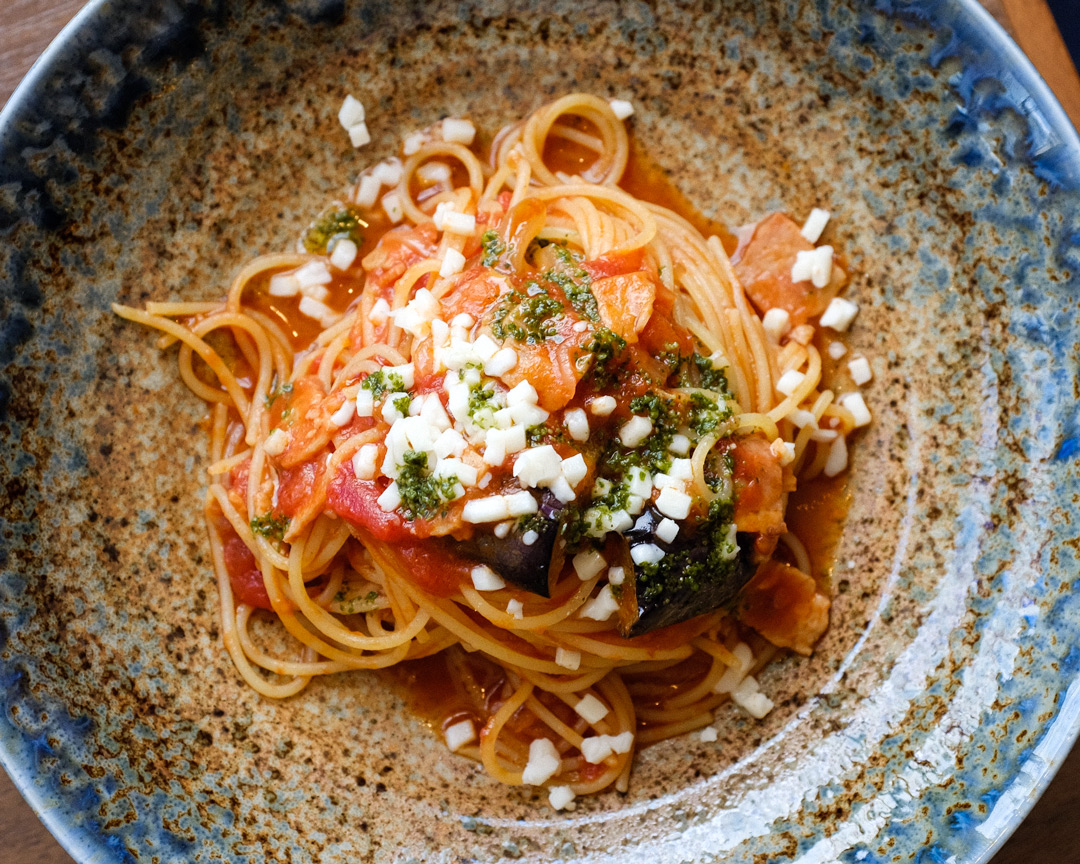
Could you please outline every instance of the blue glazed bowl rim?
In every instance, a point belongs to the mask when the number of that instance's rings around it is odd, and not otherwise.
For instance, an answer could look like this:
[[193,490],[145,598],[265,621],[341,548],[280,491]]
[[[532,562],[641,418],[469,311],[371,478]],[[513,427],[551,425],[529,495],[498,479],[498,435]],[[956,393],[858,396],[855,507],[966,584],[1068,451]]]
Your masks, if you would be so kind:
[[[1039,113],[1069,152],[1080,175],[1080,135],[1056,97],[1027,56],[978,0],[952,0],[958,21],[966,18],[962,40],[994,51],[999,61],[1036,102]],[[1080,677],[1069,684],[1057,715],[1043,727],[1040,742],[1041,772],[1024,785],[1023,795],[1012,796],[1008,794],[1019,782],[1019,773],[1027,773],[1031,779],[1031,760],[1017,769],[994,808],[995,813],[1006,801],[1013,809],[1003,816],[1002,830],[966,864],[988,864],[1036,804],[1061,767],[1080,735]],[[33,764],[0,740],[0,761],[13,783],[63,849],[80,864],[123,860],[123,849],[92,840],[84,829],[77,826],[62,808],[48,804],[32,779]],[[84,29],[92,28],[103,7],[113,5],[117,0],[91,0],[72,18],[38,58],[0,111],[0,147],[22,106],[38,98],[43,85],[55,74],[64,54]],[[896,15],[904,6],[878,2],[877,7]]]

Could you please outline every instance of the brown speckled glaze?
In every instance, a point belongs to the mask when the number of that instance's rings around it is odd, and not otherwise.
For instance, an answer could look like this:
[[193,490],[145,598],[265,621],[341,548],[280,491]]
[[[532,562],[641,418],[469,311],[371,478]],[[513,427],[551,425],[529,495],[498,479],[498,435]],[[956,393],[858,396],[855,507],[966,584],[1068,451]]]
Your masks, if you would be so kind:
[[[918,2],[870,10],[857,3],[313,3],[98,4],[3,113],[0,147],[0,545],[0,758],[62,842],[81,861],[381,862],[550,861],[982,861],[1024,811],[1027,793],[1045,783],[1075,734],[1078,606],[1071,591],[1076,539],[1076,456],[1077,143],[1041,84],[969,3]],[[607,793],[557,815],[540,789],[502,787],[447,750],[378,675],[335,675],[278,704],[244,687],[220,645],[214,585],[200,515],[207,460],[202,405],[180,385],[172,354],[155,351],[152,335],[110,315],[108,302],[218,298],[250,256],[281,248],[367,164],[392,153],[403,135],[449,114],[470,116],[487,134],[552,98],[575,89],[633,100],[635,137],[702,212],[734,227],[776,208],[802,215],[819,204],[835,213],[829,239],[850,257],[860,313],[850,339],[874,366],[868,399],[875,421],[854,449],[850,513],[837,556],[832,626],[812,658],[782,658],[760,677],[777,707],[762,723],[723,707],[716,744],[685,736],[639,753],[629,795]],[[354,152],[335,115],[349,91],[366,104],[373,143]]]

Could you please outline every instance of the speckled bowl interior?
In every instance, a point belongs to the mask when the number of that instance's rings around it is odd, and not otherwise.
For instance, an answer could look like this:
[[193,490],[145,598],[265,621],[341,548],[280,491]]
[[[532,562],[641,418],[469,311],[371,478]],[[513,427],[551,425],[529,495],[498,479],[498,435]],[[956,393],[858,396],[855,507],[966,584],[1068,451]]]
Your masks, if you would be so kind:
[[[115,2],[92,3],[45,58],[0,117],[0,760],[48,825],[79,861],[426,862],[521,860],[680,862],[983,862],[1026,811],[1072,743],[1080,707],[1080,598],[1071,589],[1077,553],[1076,319],[1080,269],[1080,144],[1043,83],[974,2],[576,2]],[[206,478],[202,405],[179,384],[172,355],[157,352],[151,335],[110,315],[110,301],[218,298],[246,258],[281,247],[368,162],[390,155],[403,134],[451,113],[468,115],[488,132],[571,89],[634,100],[633,133],[699,209],[734,227],[778,207],[799,215],[820,204],[835,213],[832,240],[851,260],[860,315],[852,339],[874,366],[868,397],[876,421],[855,448],[831,629],[812,659],[784,658],[762,676],[778,708],[760,724],[724,708],[715,744],[685,736],[639,753],[630,793],[585,800],[574,813],[553,813],[538,789],[500,787],[469,762],[451,755],[378,677],[332,676],[285,703],[265,701],[240,683],[219,641],[216,596],[198,511]],[[358,155],[335,120],[345,92],[367,104],[374,142]]]

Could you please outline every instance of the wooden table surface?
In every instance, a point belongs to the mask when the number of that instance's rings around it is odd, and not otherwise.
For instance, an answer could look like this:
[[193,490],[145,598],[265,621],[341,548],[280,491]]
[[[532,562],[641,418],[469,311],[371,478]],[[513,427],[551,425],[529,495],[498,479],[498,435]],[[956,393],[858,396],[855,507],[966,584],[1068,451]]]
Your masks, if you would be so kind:
[[[1044,796],[1002,850],[994,857],[992,864],[1075,864],[1080,858],[1080,748],[1076,748]],[[981,0],[991,13],[1011,32],[1053,88],[1075,124],[1080,125],[1080,81],[1044,0]],[[82,5],[83,0],[0,0],[0,106],[6,101],[31,64]],[[0,770],[0,863],[21,864],[71,864],[71,860],[30,810],[5,774]]]

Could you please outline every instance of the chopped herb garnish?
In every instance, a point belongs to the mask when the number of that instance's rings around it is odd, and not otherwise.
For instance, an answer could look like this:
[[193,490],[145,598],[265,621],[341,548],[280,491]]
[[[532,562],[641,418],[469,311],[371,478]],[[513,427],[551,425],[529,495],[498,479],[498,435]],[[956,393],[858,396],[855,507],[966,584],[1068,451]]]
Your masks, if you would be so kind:
[[529,344],[538,344],[557,335],[557,320],[564,316],[563,304],[550,296],[546,290],[533,280],[526,284],[527,297],[515,290],[505,295],[500,306],[495,312],[491,330],[497,339],[503,340],[510,338]]
[[271,392],[265,397],[264,404],[266,409],[270,408],[279,396],[286,396],[292,392],[293,386],[291,383],[285,383]]
[[506,248],[506,247],[495,230],[488,230],[481,236],[481,246],[483,254],[481,260],[482,265],[488,267],[495,267]]
[[605,327],[598,327],[585,351],[592,355],[591,375],[596,387],[601,390],[609,388],[616,384],[623,364],[623,352],[626,347],[626,341],[615,332]]
[[553,248],[557,261],[556,266],[544,272],[542,276],[545,280],[559,286],[575,310],[583,317],[594,322],[599,322],[600,318],[597,303],[591,289],[591,278],[588,272],[579,266],[580,256],[577,256],[564,246],[555,244]]
[[290,520],[288,516],[276,516],[272,512],[250,519],[250,527],[253,533],[272,539],[281,540],[288,527]]
[[690,397],[690,428],[700,437],[713,431],[732,416],[732,411],[726,402],[718,402],[701,392],[693,392]]
[[[400,373],[394,372],[388,374],[380,369],[369,374],[361,384],[361,388],[371,392],[375,401],[381,399],[388,391],[395,392],[408,392]],[[401,413],[407,414],[407,410]]]
[[401,500],[400,508],[406,519],[411,520],[419,518],[427,519],[433,516],[444,503],[456,498],[455,489],[459,482],[457,476],[446,476],[434,477],[428,471],[428,454],[423,451],[407,450],[402,457],[402,464],[396,481]]
[[303,241],[304,248],[311,254],[326,254],[337,240],[348,238],[359,247],[362,243],[363,239],[360,229],[368,226],[360,217],[357,210],[349,206],[333,207],[323,212],[306,232]]
[[393,406],[403,417],[409,415],[409,413],[411,398],[407,393],[393,400]]

